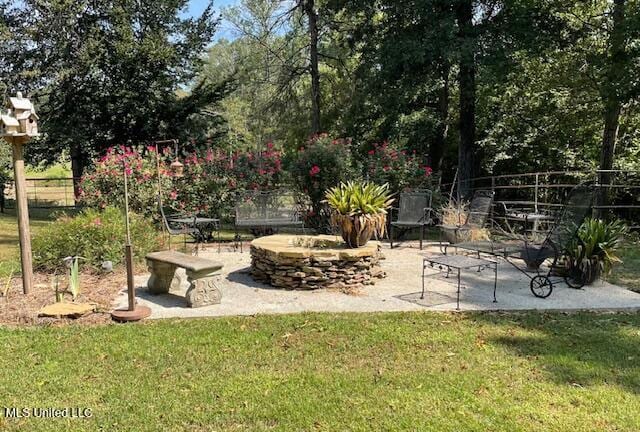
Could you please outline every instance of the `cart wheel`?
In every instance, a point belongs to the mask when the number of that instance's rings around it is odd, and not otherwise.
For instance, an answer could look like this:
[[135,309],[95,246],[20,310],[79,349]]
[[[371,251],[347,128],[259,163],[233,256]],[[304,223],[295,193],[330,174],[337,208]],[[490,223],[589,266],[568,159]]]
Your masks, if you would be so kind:
[[541,298],[547,298],[551,294],[553,289],[553,285],[550,279],[547,276],[539,275],[531,279],[530,286],[531,291],[534,296]]
[[577,289],[581,289],[585,284],[585,276],[580,270],[575,269],[571,270],[568,270],[567,274],[564,276],[564,280],[567,285],[571,288]]

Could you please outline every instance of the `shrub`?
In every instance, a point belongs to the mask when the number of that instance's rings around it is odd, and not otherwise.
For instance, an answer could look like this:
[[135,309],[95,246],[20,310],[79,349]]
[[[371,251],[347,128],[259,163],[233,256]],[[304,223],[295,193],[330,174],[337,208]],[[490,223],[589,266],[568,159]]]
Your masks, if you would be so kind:
[[350,151],[350,141],[342,139],[332,139],[326,134],[319,134],[310,138],[305,146],[299,149],[290,167],[290,171],[295,187],[309,198],[311,207],[308,211],[305,218],[308,225],[317,228],[327,227],[329,215],[321,203],[325,197],[325,192],[343,182],[354,178],[355,174]]
[[602,274],[608,274],[614,264],[621,261],[616,255],[616,251],[623,240],[623,236],[627,231],[627,227],[620,221],[606,222],[599,219],[588,218],[578,229],[576,238],[567,246],[566,257],[566,262],[573,278],[586,284],[591,283]]
[[[223,216],[230,213],[234,203],[236,190],[243,189],[263,190],[276,188],[281,182],[282,172],[281,153],[274,149],[273,144],[267,144],[267,150],[263,152],[238,152],[232,155],[209,149],[188,153],[182,160],[184,167],[184,176],[179,178],[174,176],[169,168],[173,158],[169,149],[158,156],[160,168],[160,181],[164,204],[178,211],[208,215],[216,215]],[[158,189],[158,163],[154,147],[148,147],[146,152],[139,148],[110,148],[104,157],[96,162],[92,171],[84,176],[81,183],[81,195],[83,204],[91,208],[102,209],[109,205],[124,208],[124,195],[123,168],[129,176],[129,205],[131,210],[156,221],[159,219],[157,199]]]
[[[82,177],[80,190],[82,203],[86,206],[96,209],[105,209],[108,205],[124,209],[124,187],[123,170],[127,169],[129,194],[129,208],[134,212],[158,220],[158,206],[157,202],[158,186],[157,166],[155,148],[148,147],[146,153],[140,148],[121,147],[108,149],[104,157],[95,162],[92,170]],[[161,160],[160,169],[162,190],[171,190],[173,181],[167,165],[168,152],[159,156]]]
[[[45,229],[41,231],[33,238],[34,264],[37,269],[52,271],[64,267],[63,258],[70,256],[79,256],[83,258],[80,264],[98,269],[103,261],[111,261],[116,265],[122,263],[124,258],[124,246],[126,233],[124,215],[121,210],[108,206],[104,210],[86,209],[74,217],[63,215]],[[159,248],[159,235],[152,223],[142,217],[135,214],[130,214],[131,239],[136,260],[143,260],[147,253]]]
[[230,156],[221,152],[215,152],[209,149],[202,153],[192,153],[185,158],[184,177],[174,180],[173,188],[166,199],[175,209],[194,213],[223,216],[231,213],[238,190],[268,190],[276,188],[281,184],[282,170],[281,153],[274,149],[273,144],[268,144],[265,152],[237,152]]
[[382,184],[389,184],[390,190],[395,193],[411,189],[424,188],[431,188],[431,181],[432,169],[423,162],[422,158],[417,155],[415,151],[410,153],[396,146],[390,145],[387,141],[380,144],[374,144],[373,149],[369,150],[366,161],[366,173],[369,180],[375,183]]

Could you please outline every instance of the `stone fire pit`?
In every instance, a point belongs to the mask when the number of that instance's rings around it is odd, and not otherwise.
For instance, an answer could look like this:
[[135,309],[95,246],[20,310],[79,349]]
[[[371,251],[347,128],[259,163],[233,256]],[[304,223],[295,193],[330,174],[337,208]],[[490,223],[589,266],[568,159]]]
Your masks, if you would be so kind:
[[380,242],[371,241],[361,248],[349,249],[340,237],[323,235],[317,236],[274,235],[255,239],[251,244],[251,274],[255,280],[281,288],[303,290],[322,288],[334,288],[350,290],[373,284],[376,278],[386,277],[379,266],[379,262],[383,258]]

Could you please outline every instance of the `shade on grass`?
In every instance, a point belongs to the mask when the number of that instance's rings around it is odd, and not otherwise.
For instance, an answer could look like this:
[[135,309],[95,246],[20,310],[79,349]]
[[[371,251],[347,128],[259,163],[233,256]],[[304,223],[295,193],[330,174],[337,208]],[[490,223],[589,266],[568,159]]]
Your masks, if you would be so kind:
[[475,314],[392,313],[388,314],[313,314],[148,322],[141,325],[53,328],[3,329],[0,338],[0,390],[3,406],[89,407],[94,411],[91,420],[0,419],[0,430],[58,431],[63,430],[157,431],[162,430],[316,430],[555,431],[638,430],[640,426],[640,315],[548,314],[497,315]]

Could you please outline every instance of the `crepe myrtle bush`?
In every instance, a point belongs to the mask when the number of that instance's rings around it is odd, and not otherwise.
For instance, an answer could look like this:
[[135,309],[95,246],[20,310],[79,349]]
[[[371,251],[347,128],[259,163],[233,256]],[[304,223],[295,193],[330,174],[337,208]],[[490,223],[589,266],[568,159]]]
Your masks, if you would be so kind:
[[282,166],[282,155],[280,151],[275,149],[273,144],[267,143],[265,151],[259,152],[249,151],[230,153],[208,149],[204,151],[191,153],[185,157],[184,162],[185,168],[183,177],[174,179],[173,187],[169,193],[168,200],[176,210],[207,215],[214,215],[222,217],[231,214],[238,192],[248,190],[269,190],[277,188],[282,182],[283,171]]
[[417,154],[415,150],[410,152],[404,149],[399,146],[385,141],[378,144],[374,144],[368,152],[365,164],[366,176],[369,181],[378,184],[389,184],[389,188],[393,193],[397,193],[413,189],[426,188],[431,188],[431,183],[433,171],[424,161],[424,158]]
[[305,211],[305,221],[307,225],[319,229],[327,228],[329,224],[329,212],[324,204],[325,194],[327,190],[341,183],[356,178],[357,174],[351,155],[351,140],[332,137],[325,133],[312,135],[304,145],[300,146],[293,157],[289,166],[289,171],[295,186],[300,193],[308,199],[308,207]]
[[123,171],[129,176],[129,205],[131,210],[154,220],[159,221],[158,200],[158,165],[159,161],[160,185],[164,205],[180,212],[194,214],[226,216],[231,210],[238,190],[267,190],[279,187],[283,173],[281,152],[268,142],[265,151],[259,152],[248,151],[231,153],[205,148],[188,153],[177,157],[184,166],[183,177],[176,177],[169,165],[177,158],[170,149],[166,149],[156,156],[155,147],[116,147],[109,149],[103,157],[94,162],[93,168],[81,179],[81,198],[84,205],[93,208],[102,209],[110,205],[124,208],[124,188]]
[[[129,205],[130,210],[144,216],[158,220],[158,180],[155,147],[130,147],[120,146],[107,149],[105,154],[94,162],[91,169],[82,177],[80,185],[80,196],[82,204],[87,207],[95,209],[104,209],[110,206],[124,209],[124,172],[128,175]],[[160,174],[161,189],[169,190],[173,184],[169,169],[170,149],[158,155],[160,159]]]

